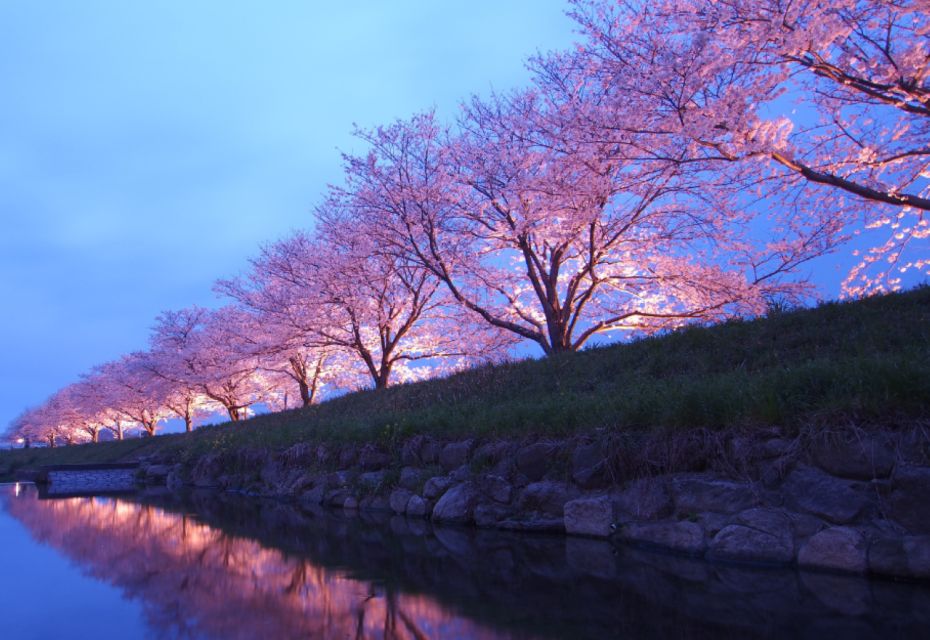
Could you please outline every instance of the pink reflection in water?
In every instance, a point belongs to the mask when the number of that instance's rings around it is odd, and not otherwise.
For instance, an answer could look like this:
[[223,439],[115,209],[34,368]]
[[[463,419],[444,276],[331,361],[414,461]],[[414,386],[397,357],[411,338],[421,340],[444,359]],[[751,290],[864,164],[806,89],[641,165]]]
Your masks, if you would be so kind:
[[452,611],[427,596],[388,592],[373,583],[351,579],[341,572],[323,568],[303,558],[291,556],[247,538],[236,537],[184,515],[167,512],[156,507],[104,498],[76,498],[39,501],[32,487],[25,487],[16,497],[6,496],[6,510],[23,523],[37,540],[52,547],[73,560],[90,575],[121,588],[127,598],[141,600],[150,626],[161,635],[189,638],[326,638],[391,639],[459,638],[502,639],[516,636],[489,629]]

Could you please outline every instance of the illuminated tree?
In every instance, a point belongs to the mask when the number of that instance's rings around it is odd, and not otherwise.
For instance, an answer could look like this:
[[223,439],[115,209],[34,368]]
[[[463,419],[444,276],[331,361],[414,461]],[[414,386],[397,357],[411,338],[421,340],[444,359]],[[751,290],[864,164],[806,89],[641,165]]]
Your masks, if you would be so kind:
[[244,350],[236,345],[247,338],[247,323],[241,311],[228,307],[213,311],[197,307],[190,307],[176,312],[164,312],[159,316],[153,333],[149,366],[154,366],[161,376],[180,385],[197,391],[224,408],[232,421],[237,421],[246,416],[249,407],[261,400],[269,388],[259,372],[254,358],[242,355]]
[[[253,270],[247,281],[225,283],[223,289],[246,305],[275,319],[273,323],[292,335],[286,340],[324,354],[327,350],[335,355],[327,374],[349,384],[361,365],[377,389],[386,387],[393,378],[408,380],[421,378],[455,358],[466,359],[488,353],[491,343],[450,307],[439,282],[429,271],[377,249],[370,232],[356,218],[351,199],[333,196],[318,213],[318,236],[299,233],[265,248],[259,258],[253,261]],[[351,354],[357,364],[348,363],[340,354]]]
[[485,103],[475,100],[466,109],[458,134],[448,138],[430,114],[360,134],[372,146],[368,156],[347,158],[348,190],[357,200],[359,209],[381,242],[404,260],[430,271],[457,301],[493,326],[537,343],[548,354],[579,349],[594,335],[620,330],[649,332],[678,325],[690,319],[717,319],[740,311],[759,312],[769,295],[797,293],[799,286],[779,279],[814,252],[800,254],[784,243],[758,251],[746,240],[747,215],[726,201],[726,190],[708,192],[706,184],[677,163],[633,158],[615,144],[597,144],[579,134],[573,103],[546,103],[531,92]]
[[602,136],[626,145],[646,140],[650,151],[682,149],[681,162],[742,163],[746,184],[784,195],[774,206],[804,201],[791,212],[813,218],[812,229],[828,211],[847,226],[889,227],[891,238],[868,253],[846,282],[847,292],[855,294],[899,285],[899,272],[930,267],[926,257],[930,204],[928,174],[930,158],[930,61],[927,57],[930,13],[922,0],[829,0],[812,4],[774,0],[668,0],[647,3],[576,0],[573,14],[588,37],[579,54],[556,56],[537,62],[544,84],[568,88],[583,83],[599,105],[585,114],[589,123],[597,123]]

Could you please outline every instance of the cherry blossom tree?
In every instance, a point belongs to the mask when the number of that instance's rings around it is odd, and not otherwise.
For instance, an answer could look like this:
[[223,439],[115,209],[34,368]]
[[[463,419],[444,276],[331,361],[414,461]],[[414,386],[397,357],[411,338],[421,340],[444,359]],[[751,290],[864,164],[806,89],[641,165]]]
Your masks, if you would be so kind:
[[[156,378],[148,368],[144,366],[144,353],[131,353],[117,360],[100,365],[94,369],[94,373],[104,380],[109,389],[109,406],[122,418],[136,424],[150,436],[154,436],[160,423],[169,416],[161,393],[162,389]],[[116,423],[117,429],[122,430],[122,421],[118,419]]]
[[[376,388],[386,388],[392,379],[409,380],[420,378],[453,359],[468,359],[482,356],[490,351],[493,343],[451,308],[440,284],[430,272],[377,249],[368,230],[357,218],[352,197],[344,193],[334,193],[317,212],[317,236],[299,233],[263,249],[248,279],[225,283],[221,288],[245,305],[275,318],[275,324],[291,331],[298,343],[317,351],[333,353],[328,375],[338,377],[344,385],[355,378],[360,364]],[[347,363],[342,354],[351,354],[358,364]]]
[[346,361],[346,354],[336,348],[324,346],[307,327],[313,325],[314,319],[309,313],[310,306],[305,298],[299,295],[300,283],[281,281],[266,269],[260,259],[253,262],[253,269],[246,277],[216,282],[215,290],[237,301],[244,311],[252,315],[253,330],[247,348],[279,392],[277,396],[283,408],[290,408],[288,387],[296,386],[301,405],[305,407],[318,401],[320,393],[326,386],[347,384],[351,367]]
[[192,307],[176,312],[164,312],[158,317],[152,339],[152,362],[162,377],[189,389],[193,389],[223,407],[233,422],[246,416],[250,406],[261,401],[269,387],[259,372],[254,358],[243,354],[243,349],[238,345],[247,335],[247,323],[241,311],[228,307],[213,311],[198,307]]
[[34,441],[43,441],[50,447],[55,447],[59,439],[67,441],[71,438],[67,433],[72,430],[69,425],[64,424],[59,421],[55,408],[49,400],[40,405],[26,410],[15,419],[12,424],[12,432],[15,438],[21,437],[25,440]]
[[146,384],[150,391],[170,414],[184,422],[186,432],[192,432],[196,420],[212,414],[216,409],[216,404],[200,392],[196,384],[171,375],[172,367],[177,364],[172,354],[153,351],[145,351],[133,353],[134,364],[139,376],[144,378]]
[[[911,269],[927,270],[926,243],[930,230],[926,217],[930,207],[930,89],[928,47],[930,40],[930,14],[923,0],[830,0],[810,4],[773,0],[666,0],[652,3],[575,0],[573,14],[588,37],[579,54],[548,57],[537,62],[544,84],[569,88],[585,82],[601,108],[588,114],[599,122],[602,135],[617,140],[648,138],[654,149],[683,148],[686,161],[712,160],[747,164],[746,174],[758,185],[768,180],[773,190],[787,194],[776,207],[805,196],[801,214],[817,218],[829,210],[846,224],[890,228],[891,238],[869,252],[844,285],[849,293],[860,293],[899,285],[898,273]],[[632,104],[637,118],[627,118]]]
[[458,133],[448,137],[430,114],[360,134],[372,147],[367,157],[347,157],[348,189],[357,198],[359,214],[369,220],[380,243],[412,263],[431,272],[458,302],[495,327],[537,343],[547,354],[579,349],[594,335],[615,331],[654,331],[694,319],[716,319],[740,311],[760,311],[768,294],[797,292],[798,286],[778,278],[807,258],[785,243],[761,253],[752,249],[742,231],[747,218],[725,200],[723,192],[711,192],[679,163],[633,158],[611,141],[603,144],[577,136],[573,103],[546,102],[531,91],[485,103],[474,99],[466,108]]
[[92,443],[97,443],[101,432],[105,427],[106,406],[101,402],[100,396],[96,393],[95,382],[86,378],[65,387],[57,392],[50,401],[56,412],[58,421],[68,425],[74,430],[89,438]]
[[[123,440],[127,431],[135,427],[136,423],[127,417],[118,407],[122,399],[121,395],[123,391],[114,379],[98,370],[93,370],[89,373],[82,375],[79,381],[73,385],[73,394],[82,414],[93,420],[94,424],[98,425],[100,429],[110,431],[117,440]],[[99,438],[99,432],[96,437],[91,437],[95,443]]]

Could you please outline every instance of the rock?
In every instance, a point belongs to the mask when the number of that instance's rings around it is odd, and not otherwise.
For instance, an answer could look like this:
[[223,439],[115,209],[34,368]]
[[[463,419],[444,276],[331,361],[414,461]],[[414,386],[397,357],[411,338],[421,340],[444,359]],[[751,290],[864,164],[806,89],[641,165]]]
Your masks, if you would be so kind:
[[439,463],[446,472],[451,471],[464,465],[468,460],[469,456],[474,448],[474,440],[468,440],[461,442],[451,443],[442,448],[439,458]]
[[348,486],[352,481],[354,477],[354,473],[350,471],[336,471],[326,475],[324,480],[326,485],[332,488],[343,488]]
[[572,479],[574,483],[583,488],[588,489],[605,486],[607,484],[606,467],[603,443],[595,442],[582,442],[577,445],[572,454]]
[[792,441],[781,438],[773,438],[763,442],[759,449],[760,455],[764,458],[779,458],[789,453],[792,447]]
[[294,477],[289,477],[287,484],[282,487],[281,493],[293,496],[299,495],[316,484],[318,480],[317,474],[310,472],[301,473],[298,469],[290,473]]
[[875,435],[860,437],[851,435],[844,437],[823,438],[813,444],[812,457],[821,468],[832,475],[850,479],[869,480],[876,478],[885,478],[890,475],[895,463],[895,454],[893,444],[890,438]]
[[455,482],[463,482],[469,480],[473,475],[468,465],[463,465],[449,472],[449,477]]
[[365,471],[374,471],[382,469],[388,465],[390,461],[390,456],[386,453],[377,449],[377,448],[369,444],[362,447],[358,459],[358,463]]
[[805,539],[810,537],[829,526],[822,520],[812,515],[799,513],[792,513],[791,518],[795,537]]
[[628,523],[619,527],[617,535],[621,540],[665,548],[692,555],[701,555],[705,552],[704,532],[702,527],[697,523],[685,521],[677,522],[639,523]]
[[418,435],[406,440],[401,447],[401,463],[406,466],[413,467],[419,466],[422,462],[420,452],[426,440],[426,436]]
[[321,465],[328,464],[333,456],[333,454],[330,448],[323,444],[320,444],[315,449],[315,458],[316,464]]
[[343,504],[343,509],[354,510],[358,509],[359,504],[357,499],[353,496],[348,496],[345,500]]
[[728,515],[711,512],[705,512],[695,516],[689,515],[688,520],[699,523],[705,531],[705,535],[709,539],[716,535],[720,531],[731,523],[732,517]]
[[907,465],[903,465],[896,470],[893,479],[893,487],[888,500],[889,516],[912,533],[923,534],[930,534],[930,468]]
[[664,478],[643,478],[633,482],[623,490],[612,494],[615,510],[627,514],[634,520],[655,520],[663,518],[671,514],[672,510],[672,501],[667,482]]
[[861,532],[849,527],[831,527],[814,535],[805,543],[801,547],[798,554],[798,565],[802,567],[810,567],[836,570],[857,573],[864,573],[868,565],[867,554],[867,543]]
[[357,459],[357,449],[353,446],[345,446],[339,453],[338,462],[339,468],[346,469],[354,465]]
[[173,491],[177,491],[184,487],[183,469],[182,465],[175,465],[175,466],[166,478],[166,485],[169,490]]
[[889,576],[905,577],[910,574],[907,557],[903,544],[903,540],[899,537],[891,537],[887,538],[880,538],[873,540],[869,548],[868,557],[868,566],[871,573]]
[[224,470],[224,466],[219,455],[215,454],[207,454],[198,459],[191,472],[191,482],[194,486],[202,488],[210,488],[219,486],[218,478]]
[[901,461],[910,464],[920,466],[925,466],[930,465],[930,439],[924,429],[916,428],[904,433],[899,437],[898,446],[898,453],[901,457]]
[[163,482],[172,469],[172,466],[167,464],[153,464],[145,468],[145,473],[147,481],[155,480]]
[[420,488],[422,481],[424,475],[422,471],[416,468],[407,466],[403,468],[400,473],[398,484],[401,487],[411,491],[415,491]]
[[786,564],[794,561],[794,544],[789,521],[783,516],[779,519],[773,517],[771,522],[767,522],[768,517],[760,518],[751,515],[747,520],[761,524],[762,529],[744,524],[732,524],[725,527],[716,534],[710,543],[706,557],[713,560]]
[[437,476],[426,481],[423,488],[423,497],[429,500],[434,500],[444,493],[454,482],[451,478],[444,476]]
[[427,514],[428,504],[424,499],[417,495],[412,495],[409,499],[406,506],[406,515],[410,517],[423,517]]
[[565,503],[577,497],[579,492],[577,488],[564,483],[552,481],[540,481],[528,485],[520,494],[517,504],[517,512],[527,514],[534,512],[563,517],[563,510]]
[[375,490],[382,486],[387,472],[383,471],[369,471],[360,474],[358,478],[359,484],[369,490]]
[[351,495],[349,493],[346,489],[336,488],[338,489],[333,489],[326,492],[323,498],[323,503],[327,505],[335,507],[342,506],[347,498]]
[[555,445],[548,443],[535,443],[522,448],[517,451],[515,460],[518,471],[523,474],[531,481],[536,481],[541,479],[550,468],[552,461],[552,455],[556,449]]
[[432,517],[433,521],[466,524],[473,521],[473,514],[477,499],[477,492],[472,484],[466,482],[453,486],[444,493],[433,508]]
[[565,503],[564,508],[564,524],[566,533],[577,535],[581,535],[597,537],[608,537],[612,532],[612,526],[614,522],[613,503],[607,495],[603,496],[579,498]]
[[852,488],[849,481],[832,477],[815,468],[799,465],[785,480],[782,489],[786,504],[795,510],[815,515],[837,524],[845,524],[854,520],[867,504],[866,499]]
[[507,442],[490,442],[477,447],[474,452],[472,458],[473,463],[480,469],[489,469],[493,468],[509,458],[511,453],[512,445]]
[[498,522],[511,516],[511,510],[503,506],[496,504],[479,504],[474,511],[474,520],[477,527],[492,527],[496,526]]
[[391,493],[389,502],[392,510],[393,511],[398,514],[402,514],[406,513],[409,502],[412,496],[412,492],[406,489],[398,488]]
[[277,460],[272,459],[267,461],[261,468],[259,475],[262,481],[269,487],[278,487],[282,485],[287,473],[284,468],[283,463]]
[[425,464],[433,464],[438,460],[442,447],[440,443],[431,438],[426,438],[422,444],[419,452],[420,460]]
[[907,560],[908,572],[907,576],[920,579],[930,579],[930,536],[910,536],[903,539],[903,547]]
[[733,523],[744,525],[770,534],[778,538],[792,539],[792,522],[787,513],[780,508],[759,507],[746,510],[736,515]]
[[299,502],[310,505],[318,505],[322,503],[325,495],[325,487],[321,484],[320,484],[305,492],[300,497]]
[[495,502],[505,504],[510,502],[512,496],[513,488],[507,480],[497,475],[489,474],[484,477],[481,482],[482,491]]
[[317,460],[317,451],[315,447],[307,443],[298,443],[288,448],[281,454],[282,462],[287,466],[293,468],[305,468],[313,466]]
[[758,504],[758,499],[749,484],[722,479],[703,474],[689,474],[672,479],[676,510],[681,514],[699,514],[707,511],[728,514],[736,513]]

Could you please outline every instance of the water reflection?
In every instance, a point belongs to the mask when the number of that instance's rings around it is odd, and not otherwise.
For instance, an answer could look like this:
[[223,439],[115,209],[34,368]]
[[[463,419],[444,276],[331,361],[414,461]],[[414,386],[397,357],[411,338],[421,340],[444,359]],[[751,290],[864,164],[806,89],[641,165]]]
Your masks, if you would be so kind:
[[835,632],[847,637],[918,637],[930,623],[930,590],[923,587],[790,571],[750,571],[632,550],[617,553],[606,543],[590,540],[537,537],[431,527],[423,521],[305,511],[282,504],[214,494],[195,494],[184,500],[168,496],[129,499],[81,498],[39,501],[31,487],[17,496],[10,490],[3,498],[6,511],[26,525],[35,539],[54,547],[96,578],[112,584],[143,605],[148,625],[156,637],[201,638],[524,638],[547,637],[600,638],[620,636],[678,638],[729,637],[818,637]]

